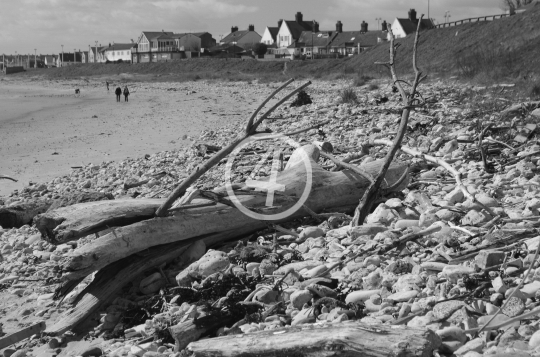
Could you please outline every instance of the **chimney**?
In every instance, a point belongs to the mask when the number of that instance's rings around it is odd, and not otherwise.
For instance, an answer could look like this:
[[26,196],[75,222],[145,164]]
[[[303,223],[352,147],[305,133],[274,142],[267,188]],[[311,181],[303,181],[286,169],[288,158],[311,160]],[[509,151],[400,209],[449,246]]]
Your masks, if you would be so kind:
[[416,18],[417,13],[416,13],[415,9],[410,9],[408,13],[409,15],[409,20],[413,22],[416,22],[417,20],[417,16]]
[[255,31],[255,29],[254,25],[250,24],[248,27],[248,31]]
[[278,22],[278,28],[280,28],[283,22],[283,19],[280,19]]
[[238,31],[238,27],[237,26],[233,26],[232,28],[231,26],[231,33],[237,32]]
[[303,22],[303,14],[301,12],[297,12],[295,16],[296,20],[296,22],[300,24],[301,23]]
[[368,32],[368,24],[364,21],[362,21],[361,26],[361,32],[364,33]]
[[131,39],[131,43],[134,43],[134,41],[135,40]]
[[385,21],[383,21],[381,27],[382,25],[382,31],[388,31],[388,23]]
[[111,43],[109,43],[109,47],[111,47]]
[[338,21],[336,24],[336,32],[338,33],[342,33],[343,31],[343,25],[341,21]]
[[319,23],[315,21],[313,21],[313,32],[317,32],[321,31],[319,29]]

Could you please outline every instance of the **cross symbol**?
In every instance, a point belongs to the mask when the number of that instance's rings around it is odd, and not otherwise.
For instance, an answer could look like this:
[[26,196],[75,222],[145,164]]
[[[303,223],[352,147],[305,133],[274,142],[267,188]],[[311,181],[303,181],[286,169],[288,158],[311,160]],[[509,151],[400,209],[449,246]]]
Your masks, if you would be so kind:
[[274,192],[278,191],[282,192],[285,191],[285,185],[277,183],[278,165],[280,165],[279,157],[279,153],[275,150],[269,181],[258,181],[249,179],[245,182],[247,187],[258,189],[266,190],[268,192],[266,200],[266,206],[269,207],[273,206]]

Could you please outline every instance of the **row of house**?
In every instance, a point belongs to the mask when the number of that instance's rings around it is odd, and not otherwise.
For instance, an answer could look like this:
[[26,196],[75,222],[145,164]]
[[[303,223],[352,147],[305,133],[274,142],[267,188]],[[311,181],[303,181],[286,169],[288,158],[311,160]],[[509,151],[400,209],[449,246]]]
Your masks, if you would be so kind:
[[[338,20],[333,30],[320,30],[318,21],[312,20],[307,21],[303,19],[303,14],[299,11],[295,16],[295,20],[279,20],[276,27],[266,27],[260,42],[267,44],[269,53],[289,57],[305,55],[310,57],[325,54],[349,55],[358,53],[388,39],[388,26],[390,26],[396,38],[402,38],[416,31],[419,20],[415,10],[411,8],[407,18],[396,18],[391,26],[384,20],[380,30],[368,31],[368,24],[363,20],[358,30],[344,31],[344,24]],[[431,19],[422,19],[420,25],[421,29],[432,28],[434,25]]]
[[[56,55],[40,55],[34,65],[53,66],[63,66],[81,63],[129,62],[133,63],[162,62],[185,58],[197,57],[205,55],[215,55],[238,56],[252,53],[253,48],[259,43],[264,43],[267,47],[267,57],[278,57],[295,58],[303,56],[311,58],[329,56],[345,56],[359,53],[387,39],[389,25],[397,38],[404,37],[416,31],[419,20],[415,9],[410,9],[407,18],[397,18],[390,24],[383,20],[381,28],[371,32],[366,22],[362,21],[357,29],[345,31],[343,22],[337,21],[335,29],[321,30],[316,20],[304,20],[302,12],[296,12],[294,20],[278,20],[277,27],[267,26],[262,35],[255,31],[255,25],[249,25],[246,30],[241,30],[236,26],[231,27],[230,33],[216,41],[209,32],[177,33],[169,31],[142,31],[137,40],[129,43],[110,43],[105,46],[89,46],[87,51],[63,52]],[[431,19],[423,19],[420,24],[421,29],[431,28],[435,25]],[[32,61],[30,54],[27,59],[28,67]]]

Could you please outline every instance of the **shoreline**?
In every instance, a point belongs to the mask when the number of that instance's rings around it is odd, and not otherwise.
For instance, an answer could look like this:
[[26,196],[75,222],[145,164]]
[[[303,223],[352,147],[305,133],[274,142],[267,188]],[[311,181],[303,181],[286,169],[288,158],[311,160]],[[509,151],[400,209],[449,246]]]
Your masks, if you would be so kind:
[[[5,109],[0,115],[0,174],[16,178],[18,182],[3,180],[0,184],[0,196],[6,196],[15,190],[20,190],[30,182],[41,183],[69,173],[74,166],[133,158],[162,151],[186,148],[194,142],[204,130],[215,130],[247,117],[258,104],[273,89],[265,85],[251,85],[244,82],[209,84],[205,82],[173,83],[128,83],[132,93],[128,102],[116,102],[114,92],[117,83],[111,83],[111,89],[108,93],[104,84],[95,80],[24,81],[0,81],[0,106]],[[80,98],[75,96],[74,88],[81,88]]]

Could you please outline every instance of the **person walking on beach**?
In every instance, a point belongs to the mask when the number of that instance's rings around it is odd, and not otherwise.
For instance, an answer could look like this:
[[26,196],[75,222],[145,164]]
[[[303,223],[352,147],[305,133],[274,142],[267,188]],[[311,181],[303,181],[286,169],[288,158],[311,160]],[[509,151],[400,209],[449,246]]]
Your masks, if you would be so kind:
[[123,90],[119,87],[117,87],[115,91],[117,102],[120,102],[122,91]]
[[129,94],[129,90],[127,86],[126,85],[123,91],[124,96],[125,98],[125,102],[128,102],[128,97],[130,93]]
[[108,92],[109,90],[109,83],[110,82],[106,81],[106,85]]

